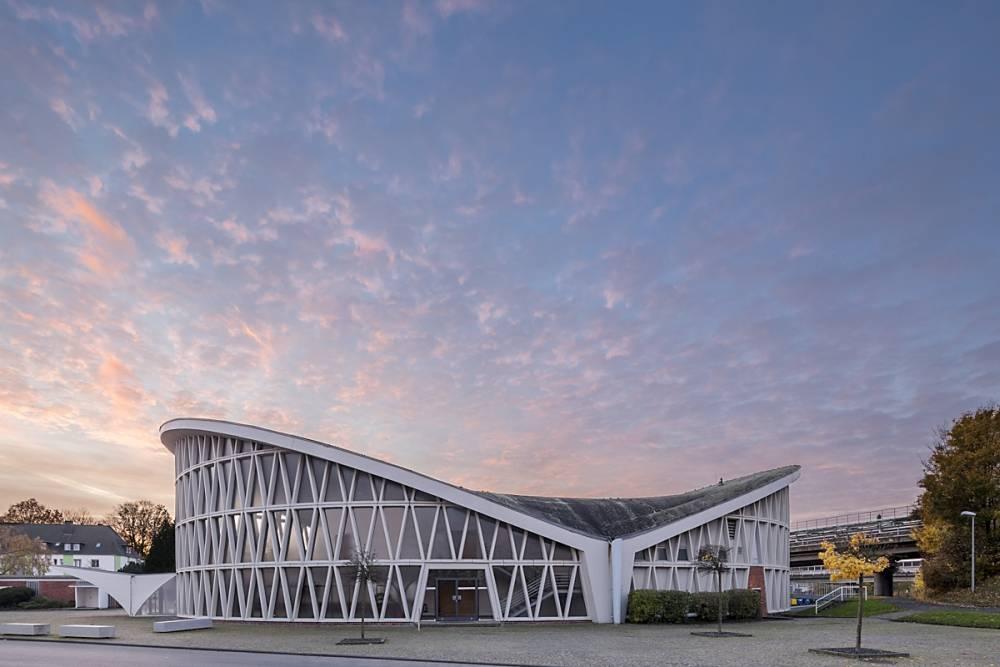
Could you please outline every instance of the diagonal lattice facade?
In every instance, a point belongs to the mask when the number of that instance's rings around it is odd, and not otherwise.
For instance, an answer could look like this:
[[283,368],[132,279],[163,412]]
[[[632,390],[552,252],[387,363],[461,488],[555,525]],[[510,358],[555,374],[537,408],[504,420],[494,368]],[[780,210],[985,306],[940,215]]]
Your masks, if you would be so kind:
[[[575,498],[509,495],[469,490],[335,446],[250,425],[203,419],[174,419],[160,427],[161,442],[176,456],[177,615],[240,620],[349,623],[365,619],[388,622],[584,620],[615,624],[624,618],[630,588],[712,590],[709,580],[692,566],[699,548],[709,543],[730,545],[733,564],[726,587],[765,589],[764,607],[770,612],[788,609],[788,486],[799,477],[798,465],[757,472],[680,494],[642,498]],[[378,577],[371,585],[359,585],[351,576],[350,558],[360,550],[373,554]]]
[[789,491],[787,487],[715,520],[700,525],[657,544],[636,552],[631,585],[636,589],[680,590],[695,592],[717,590],[714,574],[699,570],[691,564],[703,546],[720,545],[728,548],[731,568],[724,577],[723,588],[730,589],[750,587],[751,567],[762,568],[768,609],[781,609],[789,601]]
[[[501,620],[557,620],[590,618],[583,590],[580,553],[577,549],[392,481],[346,465],[255,441],[208,434],[185,436],[174,443],[177,481],[177,577],[179,614],[229,619],[349,622],[365,617],[386,621],[413,621],[438,617],[435,573],[460,571],[476,601],[476,616]],[[364,590],[348,575],[347,561],[358,548],[373,552],[379,564],[379,583]]]

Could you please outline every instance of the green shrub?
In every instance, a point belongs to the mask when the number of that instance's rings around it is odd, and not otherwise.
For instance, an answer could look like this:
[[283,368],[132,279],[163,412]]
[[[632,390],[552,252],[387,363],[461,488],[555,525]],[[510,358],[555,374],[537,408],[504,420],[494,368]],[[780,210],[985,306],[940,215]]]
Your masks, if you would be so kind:
[[18,604],[17,606],[22,609],[41,609],[62,608],[74,606],[74,604],[69,602],[51,599],[43,596],[37,596],[32,599]]
[[663,591],[640,589],[631,592],[629,596],[628,609],[626,620],[631,623],[682,623],[686,621],[688,611],[691,607],[691,595],[685,591],[667,590]]
[[0,589],[0,608],[11,608],[29,600],[35,596],[35,592],[31,589],[27,587],[9,587]]
[[[738,589],[724,592],[724,617],[733,620],[741,620],[758,618],[760,603],[759,591]],[[693,594],[693,610],[697,615],[699,621],[709,622],[717,620],[719,593],[709,592]]]
[[629,594],[626,620],[630,623],[657,623],[661,622],[659,595],[659,591],[639,589],[633,591]]
[[687,621],[687,615],[692,605],[692,598],[691,594],[684,591],[670,590],[657,591],[657,598],[660,609],[661,622],[668,623],[683,623]]
[[759,616],[761,604],[760,595],[759,591],[744,589],[730,590],[726,593],[729,618],[739,620],[754,619]]

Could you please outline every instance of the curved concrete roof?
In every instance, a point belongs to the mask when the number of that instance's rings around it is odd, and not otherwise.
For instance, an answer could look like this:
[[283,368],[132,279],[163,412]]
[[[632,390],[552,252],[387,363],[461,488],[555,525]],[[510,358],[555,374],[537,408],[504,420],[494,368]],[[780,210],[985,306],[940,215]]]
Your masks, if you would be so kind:
[[[784,479],[791,484],[798,476],[800,466],[792,465],[760,472],[679,494],[639,498],[572,498],[513,495],[465,489],[420,473],[330,444],[261,427],[222,420],[195,418],[179,418],[169,420],[160,426],[161,441],[172,452],[173,436],[191,432],[216,432],[281,446],[285,443],[308,443],[341,452],[350,457],[368,461],[383,469],[382,476],[392,469],[432,482],[439,489],[453,489],[463,494],[469,494],[518,513],[579,534],[604,540],[629,536],[649,531],[710,509]],[[432,489],[421,489],[439,496],[445,495]],[[403,481],[412,486],[422,484]]]
[[801,469],[796,464],[748,475],[695,490],[673,495],[635,498],[569,498],[530,496],[477,492],[481,496],[526,514],[540,518],[589,535],[611,539],[641,533],[692,515],[741,496],[784,478],[795,475]]

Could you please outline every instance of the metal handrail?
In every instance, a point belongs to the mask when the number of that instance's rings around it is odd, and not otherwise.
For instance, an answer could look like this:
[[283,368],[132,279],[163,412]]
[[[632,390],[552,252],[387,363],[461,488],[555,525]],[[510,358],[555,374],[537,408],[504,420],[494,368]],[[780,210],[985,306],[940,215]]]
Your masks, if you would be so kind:
[[[815,602],[815,614],[818,614],[821,609],[836,601],[843,602],[849,599],[852,599],[859,594],[858,591],[859,586],[856,584],[842,586],[819,598]],[[862,586],[860,594],[863,600],[867,600],[867,588]]]
[[893,507],[813,519],[794,522],[791,527],[792,531],[857,524],[862,523],[871,523],[883,520],[894,519],[903,519],[911,517],[918,508],[915,504],[905,506]]

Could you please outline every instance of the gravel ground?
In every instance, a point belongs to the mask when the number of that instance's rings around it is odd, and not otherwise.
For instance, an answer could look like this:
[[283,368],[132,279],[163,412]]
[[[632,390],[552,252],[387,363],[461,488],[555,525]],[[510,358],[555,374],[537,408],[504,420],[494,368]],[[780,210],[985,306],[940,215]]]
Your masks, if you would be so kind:
[[[793,620],[730,624],[727,629],[753,634],[751,638],[714,639],[691,636],[689,632],[709,626],[620,626],[587,624],[543,625],[510,624],[500,627],[425,627],[420,631],[410,626],[368,628],[371,635],[387,637],[385,646],[336,646],[338,639],[357,635],[358,627],[276,623],[216,623],[215,629],[184,633],[152,634],[152,620],[126,617],[119,612],[67,611],[0,612],[0,622],[107,623],[117,625],[118,637],[114,642],[173,646],[426,659],[578,667],[701,666],[786,665],[791,666],[834,665],[849,667],[850,661],[807,653],[809,648],[853,645],[853,619],[802,618]],[[908,652],[914,657],[893,662],[899,665],[1000,665],[1000,631],[900,623],[876,618],[865,619],[865,646]]]

